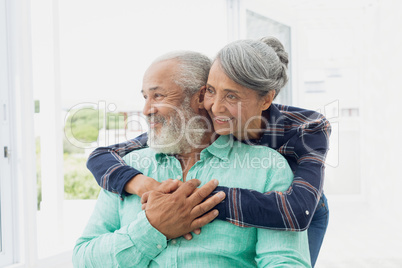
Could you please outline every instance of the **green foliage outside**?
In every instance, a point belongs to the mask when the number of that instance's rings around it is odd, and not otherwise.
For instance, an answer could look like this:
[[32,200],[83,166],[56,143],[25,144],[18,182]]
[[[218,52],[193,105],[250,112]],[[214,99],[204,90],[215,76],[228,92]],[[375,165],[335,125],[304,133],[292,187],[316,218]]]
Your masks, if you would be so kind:
[[90,172],[86,167],[86,157],[81,155],[71,155],[65,152],[64,157],[64,185],[65,199],[96,199],[100,191],[100,187],[96,182],[93,176]]
[[63,153],[68,155],[73,154],[84,154],[84,149],[78,147],[74,145],[64,136],[63,137]]
[[67,137],[72,138],[81,142],[94,142],[98,139],[98,135],[99,131],[103,126],[103,112],[93,109],[89,107],[71,110],[64,129]]
[[36,163],[37,181],[37,210],[40,210],[40,204],[42,200],[42,196],[41,179],[41,162],[40,143],[40,138],[38,137],[37,136],[35,140],[36,146]]
[[63,163],[64,179],[64,187],[65,199],[96,199],[99,193],[100,189],[94,178],[90,172],[86,167],[86,162],[87,158],[84,154],[84,149],[76,147],[72,144],[64,137],[63,142],[64,159]]
[[[65,199],[96,199],[101,189],[96,182],[93,176],[86,167],[87,156],[84,153],[84,149],[76,146],[70,142],[76,140],[87,143],[95,142],[98,138],[99,130],[103,128],[104,115],[104,111],[99,111],[90,107],[85,107],[78,109],[69,111],[70,116],[67,120],[64,128],[63,143],[63,153],[64,163],[63,167],[64,177],[64,185]],[[38,204],[38,211],[40,208],[40,203],[42,199],[41,178],[41,162],[40,139],[38,136],[36,139],[37,182]],[[124,128],[124,113],[107,113],[106,122],[106,129]],[[39,104],[37,104],[37,110],[39,113]]]
[[[79,109],[73,110],[70,111],[70,115],[66,122],[65,128],[65,132],[68,138],[73,138],[81,142],[93,142],[97,141],[98,137],[99,130],[103,128],[104,116],[104,110],[97,110],[90,107],[84,107]],[[106,129],[116,129],[125,127],[124,117],[124,113],[110,113],[110,112],[106,114]]]
[[107,119],[106,123],[107,129],[121,129],[125,128],[124,114],[122,113],[107,113]]

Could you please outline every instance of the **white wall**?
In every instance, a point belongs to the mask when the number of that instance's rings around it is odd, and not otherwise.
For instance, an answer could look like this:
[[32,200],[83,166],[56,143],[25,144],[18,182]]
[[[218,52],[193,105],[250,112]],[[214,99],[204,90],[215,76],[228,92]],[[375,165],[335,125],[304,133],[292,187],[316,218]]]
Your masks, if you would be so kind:
[[400,28],[402,24],[402,17],[396,12],[402,10],[402,3],[398,1],[378,1],[378,9],[370,11],[374,16],[365,30],[372,30],[367,35],[367,42],[369,47],[364,85],[361,89],[362,102],[365,112],[362,116],[362,150],[363,166],[362,173],[370,186],[368,190],[370,204],[378,208],[386,210],[397,209],[389,217],[393,217],[395,212],[401,213],[401,207],[402,199],[400,191],[402,187],[402,181],[400,172],[402,144],[398,140],[399,132],[402,128],[400,125],[402,88],[401,82],[402,40],[400,33]]

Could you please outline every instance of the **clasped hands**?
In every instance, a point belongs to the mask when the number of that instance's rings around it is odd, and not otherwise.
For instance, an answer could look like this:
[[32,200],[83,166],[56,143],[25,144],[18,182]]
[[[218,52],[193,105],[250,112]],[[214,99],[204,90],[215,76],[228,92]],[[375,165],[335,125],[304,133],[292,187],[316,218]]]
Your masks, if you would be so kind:
[[[134,193],[141,197],[142,208],[146,210],[146,215],[150,224],[169,239],[176,238],[182,236],[188,240],[192,238],[191,232],[198,234],[201,232],[200,228],[210,222],[218,216],[218,209],[211,210],[225,198],[225,192],[219,192],[207,199],[218,184],[217,180],[211,180],[200,188],[196,188],[200,185],[200,180],[194,179],[190,180],[184,183],[178,180],[169,179],[161,183],[140,174],[140,180],[131,185]],[[131,181],[136,181],[136,177]]]

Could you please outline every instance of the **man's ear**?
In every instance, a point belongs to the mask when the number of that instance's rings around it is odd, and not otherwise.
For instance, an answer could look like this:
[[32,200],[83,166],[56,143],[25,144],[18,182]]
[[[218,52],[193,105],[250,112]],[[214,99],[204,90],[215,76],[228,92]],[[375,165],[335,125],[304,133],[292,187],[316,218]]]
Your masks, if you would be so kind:
[[275,96],[276,91],[274,90],[272,90],[269,92],[264,96],[263,97],[262,110],[264,110],[268,109],[271,105]]
[[200,109],[204,109],[204,98],[205,94],[206,86],[202,86],[199,91],[198,94],[199,94],[198,101],[198,108]]

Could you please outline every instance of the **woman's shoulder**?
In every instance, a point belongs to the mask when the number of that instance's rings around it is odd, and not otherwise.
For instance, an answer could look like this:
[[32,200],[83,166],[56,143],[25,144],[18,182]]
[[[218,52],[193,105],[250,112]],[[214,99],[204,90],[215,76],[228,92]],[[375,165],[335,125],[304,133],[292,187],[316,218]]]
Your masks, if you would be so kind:
[[318,111],[316,111],[299,107],[285,105],[279,104],[273,104],[274,107],[285,117],[290,117],[291,120],[293,118],[299,120],[308,119],[310,120],[315,119],[313,120],[319,119],[323,119],[325,118],[323,114]]

